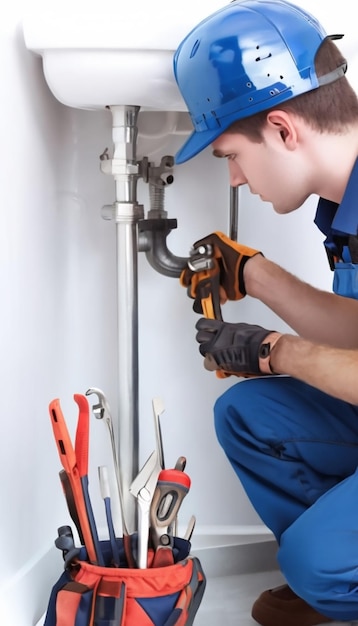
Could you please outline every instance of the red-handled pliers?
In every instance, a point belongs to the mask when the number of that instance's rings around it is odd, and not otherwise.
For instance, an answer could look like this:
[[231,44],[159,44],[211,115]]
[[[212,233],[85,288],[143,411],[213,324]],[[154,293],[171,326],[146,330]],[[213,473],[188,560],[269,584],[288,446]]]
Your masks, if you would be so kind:
[[86,550],[91,563],[100,565],[104,565],[103,557],[100,548],[99,541],[88,491],[88,460],[89,438],[89,405],[86,397],[75,393],[74,398],[79,408],[79,414],[74,449],[61,408],[59,399],[54,399],[49,406],[50,418],[61,463],[68,477],[71,487],[78,518]]

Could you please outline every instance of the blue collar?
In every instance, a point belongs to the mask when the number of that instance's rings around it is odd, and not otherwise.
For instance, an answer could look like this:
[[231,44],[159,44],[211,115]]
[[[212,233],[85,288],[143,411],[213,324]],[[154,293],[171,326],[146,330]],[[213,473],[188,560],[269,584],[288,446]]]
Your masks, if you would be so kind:
[[331,201],[321,198],[318,203],[317,210],[314,222],[321,231],[327,238],[325,244],[329,244],[335,240],[337,236],[352,235],[356,236],[358,233],[358,160],[357,158],[351,174],[342,200],[340,205]]

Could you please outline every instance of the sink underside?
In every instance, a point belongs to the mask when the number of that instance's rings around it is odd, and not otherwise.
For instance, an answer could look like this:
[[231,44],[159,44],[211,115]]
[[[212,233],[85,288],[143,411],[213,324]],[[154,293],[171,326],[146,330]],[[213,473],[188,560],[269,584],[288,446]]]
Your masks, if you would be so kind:
[[164,111],[186,111],[185,104],[176,85],[172,70],[172,52],[165,50],[148,50],[144,51],[128,50],[121,51],[111,50],[48,50],[43,52],[43,69],[48,86],[59,101],[69,106],[87,109],[95,109],[113,105],[136,105],[149,109]]
[[42,7],[42,11],[36,11],[32,5],[23,21],[23,32],[27,48],[42,57],[44,74],[50,89],[60,102],[75,108],[94,109],[117,105],[136,105],[146,109],[165,111],[187,111],[176,84],[173,73],[173,55],[180,42],[193,27],[207,15],[225,4],[224,0],[208,0],[204,4],[198,1],[186,12],[181,4],[173,5],[164,0],[154,0],[150,2],[142,0],[130,3],[108,0],[104,4],[93,6],[87,0],[79,11],[81,0],[62,0],[59,4],[53,0],[50,8]]

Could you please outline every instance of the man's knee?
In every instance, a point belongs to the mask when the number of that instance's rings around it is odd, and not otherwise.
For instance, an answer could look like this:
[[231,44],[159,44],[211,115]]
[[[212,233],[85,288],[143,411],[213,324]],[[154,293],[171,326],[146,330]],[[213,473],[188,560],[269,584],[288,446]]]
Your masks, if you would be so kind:
[[260,419],[264,419],[265,407],[265,395],[262,389],[262,379],[254,379],[256,380],[243,381],[230,388],[222,395],[217,400],[214,406],[214,420],[217,437],[223,448],[225,448],[225,442],[233,437],[240,437],[240,433],[251,431],[250,423],[251,425],[254,419],[255,425]]
[[283,534],[281,538],[280,548],[278,554],[278,561],[281,569],[290,587],[294,590],[296,594],[310,603],[317,597],[319,590],[323,591],[324,582],[322,578],[322,560],[320,557],[320,549],[317,536],[314,541],[312,532],[304,537],[300,531],[296,533],[296,525],[294,522]]
[[228,392],[226,392],[216,400],[214,407],[214,424],[217,438],[222,446],[226,437],[226,433],[228,429],[229,423],[229,410],[230,404],[227,398]]
[[240,426],[241,416],[245,405],[244,398],[245,394],[244,386],[240,382],[228,390],[216,400],[214,407],[214,423],[217,437],[219,442],[225,450],[225,443],[229,436],[229,441],[235,433],[236,437]]
[[348,566],[349,559],[345,560],[344,554],[348,546],[338,541],[335,533],[331,535],[322,528],[304,528],[299,519],[294,523],[283,533],[278,554],[278,562],[287,582],[294,592],[311,606],[324,615],[333,619],[356,619],[358,615],[358,604],[354,590],[356,585],[354,581],[357,577],[356,572]]

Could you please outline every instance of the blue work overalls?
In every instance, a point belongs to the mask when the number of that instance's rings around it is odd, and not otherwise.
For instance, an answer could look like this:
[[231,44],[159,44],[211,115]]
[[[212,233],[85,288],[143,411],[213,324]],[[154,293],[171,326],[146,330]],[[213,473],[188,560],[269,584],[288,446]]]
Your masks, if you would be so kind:
[[[297,594],[322,614],[337,620],[351,620],[358,618],[358,407],[336,399],[291,377],[279,376],[249,379],[234,385],[217,400],[214,410],[217,437],[255,509],[263,521],[273,532],[278,542],[278,563],[289,585]],[[341,295],[358,298],[358,164],[357,160],[340,206],[320,198],[315,222],[327,237],[325,244],[334,274],[333,290]]]

